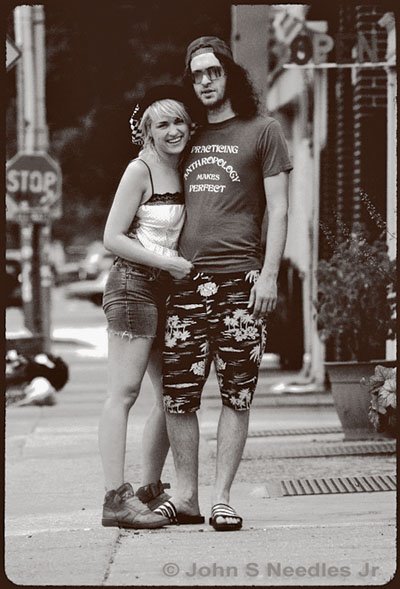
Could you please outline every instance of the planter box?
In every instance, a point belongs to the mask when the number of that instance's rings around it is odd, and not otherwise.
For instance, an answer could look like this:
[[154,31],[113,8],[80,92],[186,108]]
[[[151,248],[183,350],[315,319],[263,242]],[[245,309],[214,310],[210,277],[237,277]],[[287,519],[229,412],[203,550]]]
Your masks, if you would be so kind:
[[376,432],[368,417],[368,410],[370,402],[370,395],[367,387],[360,384],[361,378],[373,376],[376,365],[383,365],[389,367],[394,367],[397,361],[377,360],[366,362],[326,362],[325,366],[328,373],[331,386],[332,395],[336,410],[340,419],[346,440],[357,440],[387,438],[385,434]]

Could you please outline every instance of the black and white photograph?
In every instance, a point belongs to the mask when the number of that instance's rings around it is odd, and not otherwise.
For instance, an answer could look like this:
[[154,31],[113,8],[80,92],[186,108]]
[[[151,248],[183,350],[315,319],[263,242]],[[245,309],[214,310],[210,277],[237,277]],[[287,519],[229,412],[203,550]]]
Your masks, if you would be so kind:
[[397,296],[397,7],[393,1],[365,0],[276,4],[225,0],[41,0],[37,3],[9,2],[4,6],[5,224],[4,253],[5,378],[4,397],[4,581],[10,586],[177,587],[260,586],[383,586],[396,578]]

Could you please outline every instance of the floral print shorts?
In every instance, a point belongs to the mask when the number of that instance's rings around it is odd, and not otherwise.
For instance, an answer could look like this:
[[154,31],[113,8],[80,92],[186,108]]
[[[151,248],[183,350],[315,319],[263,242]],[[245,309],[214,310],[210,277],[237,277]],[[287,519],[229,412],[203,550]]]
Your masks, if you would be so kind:
[[168,413],[189,413],[199,409],[201,393],[208,376],[212,360],[214,364],[223,404],[237,410],[249,410],[258,378],[259,367],[266,343],[266,319],[254,319],[247,307],[251,289],[259,275],[258,271],[215,274],[198,273],[192,277],[174,281],[171,294],[167,302],[167,315],[163,364],[164,406]]

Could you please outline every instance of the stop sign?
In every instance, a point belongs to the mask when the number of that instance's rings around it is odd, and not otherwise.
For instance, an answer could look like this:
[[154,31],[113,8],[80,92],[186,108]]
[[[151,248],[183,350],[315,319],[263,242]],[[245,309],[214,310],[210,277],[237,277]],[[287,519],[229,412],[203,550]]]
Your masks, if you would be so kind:
[[61,171],[58,163],[54,160],[46,153],[29,154],[25,153],[18,153],[12,159],[7,162],[6,182],[7,194],[12,200],[18,209],[23,207],[27,211],[47,213],[54,217],[59,217],[61,214]]

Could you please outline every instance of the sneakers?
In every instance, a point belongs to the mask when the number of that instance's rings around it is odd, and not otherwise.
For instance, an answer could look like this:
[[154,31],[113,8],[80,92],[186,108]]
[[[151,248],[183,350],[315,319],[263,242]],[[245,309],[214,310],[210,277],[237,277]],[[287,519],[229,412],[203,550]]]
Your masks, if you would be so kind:
[[156,483],[151,483],[145,486],[141,487],[137,490],[136,495],[142,503],[146,504],[149,509],[153,511],[168,500],[171,498],[163,489],[170,488],[170,484],[159,481]]
[[159,528],[170,523],[168,518],[155,514],[142,503],[139,498],[135,496],[134,492],[130,483],[125,483],[116,490],[112,490],[106,493],[103,508],[102,526],[113,527],[139,529],[152,529]]

